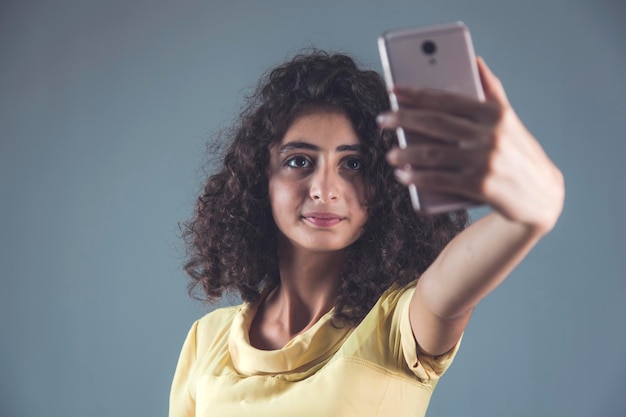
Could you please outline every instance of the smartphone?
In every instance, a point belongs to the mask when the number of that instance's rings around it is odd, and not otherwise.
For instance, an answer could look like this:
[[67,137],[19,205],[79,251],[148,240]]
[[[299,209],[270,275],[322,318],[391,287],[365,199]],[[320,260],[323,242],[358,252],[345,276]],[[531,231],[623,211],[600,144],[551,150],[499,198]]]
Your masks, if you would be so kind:
[[[462,21],[436,25],[386,31],[377,40],[386,83],[389,90],[395,85],[401,85],[443,90],[471,97],[483,101],[484,96],[469,30]],[[480,205],[480,203],[461,196],[429,190],[418,190],[415,185],[410,185],[409,189],[412,205],[415,210],[431,214],[452,211]],[[407,133],[400,127],[397,131],[399,146],[404,149],[407,145]],[[392,110],[399,110],[399,104],[394,94],[390,92],[390,101]]]

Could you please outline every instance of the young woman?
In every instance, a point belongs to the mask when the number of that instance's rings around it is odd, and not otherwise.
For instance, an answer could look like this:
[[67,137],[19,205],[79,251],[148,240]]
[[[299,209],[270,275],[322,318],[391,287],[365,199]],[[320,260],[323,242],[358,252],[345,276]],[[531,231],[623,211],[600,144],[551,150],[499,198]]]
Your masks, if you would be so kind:
[[[244,304],[215,310],[194,323],[183,346],[171,389],[170,416],[277,416],[282,415],[423,416],[438,379],[451,363],[475,305],[502,281],[541,237],[552,229],[562,210],[564,191],[562,175],[514,113],[499,82],[481,59],[478,64],[486,98],[485,103],[443,92],[396,87],[395,94],[408,109],[390,113],[384,82],[376,72],[360,70],[348,56],[317,51],[298,56],[275,69],[261,81],[235,126],[220,170],[208,179],[185,233],[190,255],[185,269],[206,300],[216,300],[226,292],[238,292]],[[414,183],[418,187],[464,195],[493,207],[490,214],[466,228],[467,212],[428,216],[413,212],[405,185]],[[401,125],[414,139],[405,150],[397,148],[393,130]]]

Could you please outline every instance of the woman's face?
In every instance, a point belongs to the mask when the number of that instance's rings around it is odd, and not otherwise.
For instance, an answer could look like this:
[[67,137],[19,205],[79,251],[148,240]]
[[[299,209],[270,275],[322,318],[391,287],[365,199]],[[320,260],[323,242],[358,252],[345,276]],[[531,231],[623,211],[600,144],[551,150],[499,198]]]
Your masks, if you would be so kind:
[[280,232],[293,247],[315,252],[325,252],[342,250],[357,240],[361,236],[367,217],[366,187],[364,182],[365,154],[349,119],[341,113],[320,111],[299,116],[290,126],[280,143],[270,148],[269,179],[269,196],[274,220]]

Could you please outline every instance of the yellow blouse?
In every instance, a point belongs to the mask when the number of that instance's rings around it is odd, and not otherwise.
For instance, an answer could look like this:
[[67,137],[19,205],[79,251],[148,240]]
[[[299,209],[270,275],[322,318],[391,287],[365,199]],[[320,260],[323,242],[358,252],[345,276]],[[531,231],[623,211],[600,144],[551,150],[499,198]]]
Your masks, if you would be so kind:
[[417,348],[409,322],[408,306],[415,286],[414,282],[404,287],[394,286],[385,292],[362,322],[355,328],[336,329],[330,323],[332,310],[305,332],[297,336],[281,349],[270,351],[259,350],[251,346],[249,340],[249,329],[256,311],[254,305],[247,304],[215,310],[194,323],[183,346],[171,388],[169,417],[195,416],[199,417],[218,416],[222,417],[237,416],[271,417],[284,416],[424,416],[431,396],[439,378],[452,362],[460,342],[449,353],[435,358],[422,354]]

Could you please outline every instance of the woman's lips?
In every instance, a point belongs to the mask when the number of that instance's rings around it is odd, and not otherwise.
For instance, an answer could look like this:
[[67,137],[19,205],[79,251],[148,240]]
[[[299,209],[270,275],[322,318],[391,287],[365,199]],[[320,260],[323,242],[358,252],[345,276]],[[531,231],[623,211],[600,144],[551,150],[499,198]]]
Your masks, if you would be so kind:
[[318,227],[331,227],[336,225],[345,219],[344,217],[331,213],[308,213],[303,216],[304,220]]

